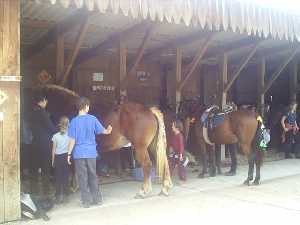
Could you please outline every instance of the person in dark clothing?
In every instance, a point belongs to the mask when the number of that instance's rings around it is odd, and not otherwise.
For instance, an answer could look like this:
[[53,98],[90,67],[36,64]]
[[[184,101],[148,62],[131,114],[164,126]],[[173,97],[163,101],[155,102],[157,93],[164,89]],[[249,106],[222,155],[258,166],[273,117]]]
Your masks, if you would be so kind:
[[284,115],[283,116],[281,120],[281,124],[284,132],[282,137],[284,145],[285,158],[292,158],[291,153],[295,140],[295,136],[296,134],[299,130],[296,119],[297,119],[296,111],[297,107],[297,103],[296,102],[292,102],[289,106],[288,112]]
[[48,102],[45,96],[41,95],[38,95],[35,100],[35,105],[32,112],[31,119],[31,125],[33,137],[33,142],[32,142],[34,150],[32,158],[33,166],[34,173],[37,173],[38,169],[41,168],[42,174],[48,176],[50,171],[51,165],[51,138],[54,133],[56,133],[57,129],[54,125],[50,119],[48,114],[46,111],[46,107]]

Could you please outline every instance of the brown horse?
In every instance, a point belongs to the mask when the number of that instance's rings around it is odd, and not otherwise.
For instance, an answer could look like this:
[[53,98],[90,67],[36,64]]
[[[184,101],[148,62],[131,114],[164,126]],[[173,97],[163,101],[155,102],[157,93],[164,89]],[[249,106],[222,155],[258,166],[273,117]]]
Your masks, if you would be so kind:
[[149,152],[156,160],[157,173],[161,179],[162,177],[163,183],[162,194],[168,195],[168,190],[172,187],[172,183],[169,172],[169,168],[166,151],[166,135],[163,114],[156,108],[148,108],[142,105],[134,103],[124,103],[115,110],[109,113],[103,120],[105,125],[111,124],[113,128],[112,134],[107,136],[99,136],[98,140],[103,151],[111,151],[118,150],[130,142],[133,145],[136,152],[137,159],[143,168],[144,176],[144,183],[141,189],[137,195],[137,197],[146,197],[152,190],[150,172],[152,167],[152,163]]
[[[240,110],[234,111],[230,113],[225,114],[224,120],[221,124],[214,128],[207,131],[204,127],[204,124],[201,122],[200,117],[204,111],[204,107],[199,107],[194,125],[196,134],[197,142],[200,148],[202,157],[203,169],[201,173],[199,174],[199,178],[203,178],[207,171],[207,155],[209,156],[210,168],[209,172],[210,176],[215,176],[216,174],[215,145],[227,144],[231,144],[238,143],[242,152],[248,157],[249,168],[248,171],[248,176],[244,183],[248,186],[253,179],[254,163],[256,166],[256,176],[253,184],[258,185],[260,181],[260,168],[262,161],[262,152],[257,148],[256,141],[257,136],[259,128],[259,123],[256,118],[254,114],[248,110]],[[205,136],[206,134],[211,143],[208,144]],[[190,126],[189,119],[186,119],[186,125]]]
[[[151,186],[150,171],[152,167],[152,164],[149,153],[153,155],[156,160],[157,172],[159,177],[163,179],[163,183],[162,194],[168,195],[168,190],[172,187],[172,183],[169,172],[169,167],[166,152],[166,135],[163,115],[156,107],[148,108],[139,104],[131,103],[124,103],[108,114],[103,121],[105,125],[111,124],[114,129],[110,135],[103,135],[97,136],[97,140],[103,151],[113,151],[118,150],[126,144],[130,142],[133,145],[136,152],[137,159],[143,168],[144,174],[144,183],[142,189],[137,196],[140,197],[144,197],[151,192],[152,187]],[[33,93],[42,93],[48,97],[48,111],[57,118],[63,115],[71,117],[76,115],[76,110],[75,106],[78,99],[79,95],[68,89],[55,85],[47,85],[33,89]],[[100,110],[94,109],[97,113]]]

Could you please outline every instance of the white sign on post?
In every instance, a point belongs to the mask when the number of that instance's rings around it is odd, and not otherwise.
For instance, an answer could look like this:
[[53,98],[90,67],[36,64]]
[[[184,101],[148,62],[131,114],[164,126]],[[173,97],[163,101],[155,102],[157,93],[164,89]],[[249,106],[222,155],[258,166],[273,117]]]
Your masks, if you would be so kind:
[[93,73],[93,81],[100,82],[102,82],[104,78],[104,74],[101,72],[96,72],[98,73]]
[[4,119],[4,113],[2,112],[0,112],[0,121],[1,123]]

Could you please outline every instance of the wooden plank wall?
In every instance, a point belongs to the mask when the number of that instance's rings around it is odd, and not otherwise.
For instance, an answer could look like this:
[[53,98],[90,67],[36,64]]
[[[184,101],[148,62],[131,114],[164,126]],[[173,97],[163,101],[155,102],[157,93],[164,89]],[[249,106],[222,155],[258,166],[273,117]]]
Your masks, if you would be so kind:
[[19,139],[20,127],[20,75],[20,0],[1,0],[0,3],[0,91],[6,94],[8,98],[5,102],[0,105],[0,112],[4,112],[4,117],[3,121],[0,121],[0,223],[15,220],[20,218],[20,178],[19,159],[20,137]]

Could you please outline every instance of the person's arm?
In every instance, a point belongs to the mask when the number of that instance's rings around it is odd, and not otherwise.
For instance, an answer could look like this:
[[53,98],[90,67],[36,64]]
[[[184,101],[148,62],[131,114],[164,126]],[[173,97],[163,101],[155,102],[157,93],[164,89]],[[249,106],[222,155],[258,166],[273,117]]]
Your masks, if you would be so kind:
[[54,167],[55,159],[56,148],[57,146],[54,138],[52,138],[52,167]]
[[178,146],[179,144],[178,148],[180,156],[180,161],[184,160],[183,159],[184,147],[184,139],[182,134],[181,133],[178,137]]
[[104,128],[102,124],[100,123],[98,119],[96,119],[95,122],[95,133],[98,134],[107,134],[105,135],[111,134],[112,130],[112,126],[110,125],[107,126],[107,128]]
[[71,138],[70,139],[68,147],[68,155],[67,160],[69,165],[71,165],[71,158],[73,149],[75,145],[75,139]]
[[50,119],[48,115],[45,110],[42,110],[42,118],[43,122],[48,130],[53,133],[57,132],[57,129],[53,123]]
[[298,132],[299,128],[296,120],[295,122],[296,129]]
[[69,165],[71,165],[71,160],[72,152],[76,143],[76,131],[75,127],[77,125],[75,125],[76,123],[72,120],[69,127],[68,131],[68,135],[70,140],[69,139],[68,149],[68,153],[67,160]]
[[287,117],[284,115],[281,120],[281,124],[284,131],[288,131],[288,130],[285,126],[285,121]]

